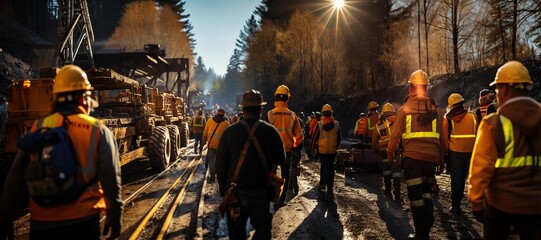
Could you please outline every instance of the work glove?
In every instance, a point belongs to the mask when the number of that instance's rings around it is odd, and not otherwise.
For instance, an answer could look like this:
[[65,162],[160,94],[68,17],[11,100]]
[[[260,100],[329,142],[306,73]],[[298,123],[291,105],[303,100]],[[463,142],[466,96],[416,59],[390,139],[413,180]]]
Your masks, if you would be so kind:
[[476,210],[472,211],[472,213],[476,220],[481,223],[484,223],[485,219],[485,210]]
[[119,237],[121,229],[120,224],[120,223],[115,224],[111,224],[109,218],[106,218],[102,235],[105,236],[107,240],[111,240],[116,239]]

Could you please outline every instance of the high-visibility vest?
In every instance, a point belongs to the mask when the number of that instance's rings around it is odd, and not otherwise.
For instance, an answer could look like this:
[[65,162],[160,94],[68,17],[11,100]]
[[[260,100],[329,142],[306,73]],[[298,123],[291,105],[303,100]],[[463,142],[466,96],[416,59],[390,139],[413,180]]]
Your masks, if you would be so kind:
[[[68,128],[68,132],[77,156],[81,170],[77,178],[78,181],[87,183],[96,177],[97,171],[98,148],[100,136],[100,128],[102,123],[97,119],[85,114],[75,114],[68,116],[70,124]],[[100,213],[100,211],[106,207],[103,197],[103,192],[97,181],[86,189],[76,201],[59,206],[51,207],[40,207],[31,200],[29,206],[31,215],[31,219],[39,221],[59,221],[77,219]],[[57,112],[35,122],[31,131],[34,132],[38,129],[44,127],[53,128],[62,126],[63,122],[63,116]]]
[[363,135],[365,132],[365,128],[366,130],[367,125],[370,120],[365,117],[361,117],[357,122],[357,126],[356,133],[358,135]]
[[[495,168],[510,168],[517,167],[534,166],[534,156],[531,155],[523,156],[515,156],[515,140],[513,126],[512,121],[499,113],[499,120],[501,121],[505,142],[505,153],[503,158],[498,158],[495,164]],[[541,166],[541,156],[535,156],[538,160],[536,165]]]
[[333,154],[337,152],[337,140],[339,128],[339,122],[335,120],[334,123],[335,125],[333,129],[328,131],[323,130],[323,125],[322,121],[319,121],[318,126],[319,124],[319,133],[318,148],[318,152],[321,154]]
[[437,118],[432,121],[432,131],[430,132],[413,132],[411,131],[412,117],[411,115],[407,115],[406,118],[406,127],[405,131],[402,135],[402,139],[421,138],[434,138],[439,139],[440,135],[437,131]]
[[295,133],[295,124],[299,124],[295,113],[289,110],[285,111],[278,109],[274,109],[268,112],[268,119],[269,123],[275,126],[279,133],[282,139],[286,152],[289,152],[295,143],[294,139],[298,135],[303,133]]
[[195,117],[194,118],[192,123],[193,129],[192,131],[195,133],[202,133],[204,129],[205,123],[205,118],[199,115]]
[[477,126],[477,121],[476,117],[471,113],[467,113],[461,121],[461,122],[457,123],[451,119],[451,132],[449,136],[449,149],[454,151],[463,152],[472,152],[475,142]]
[[376,130],[379,137],[378,144],[380,149],[385,150],[387,147],[391,133],[390,122],[389,124],[388,120],[386,120],[381,123],[378,123]]

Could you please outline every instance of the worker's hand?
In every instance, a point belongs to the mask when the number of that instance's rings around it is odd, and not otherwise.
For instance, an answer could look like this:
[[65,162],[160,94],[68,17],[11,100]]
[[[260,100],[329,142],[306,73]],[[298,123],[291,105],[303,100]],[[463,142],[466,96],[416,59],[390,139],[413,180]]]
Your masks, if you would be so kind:
[[476,220],[480,222],[480,223],[484,223],[485,219],[485,210],[475,210],[473,211],[472,212],[472,213]]
[[121,228],[120,226],[120,223],[116,224],[111,224],[109,218],[106,218],[102,236],[106,236],[106,239],[110,240],[119,238]]

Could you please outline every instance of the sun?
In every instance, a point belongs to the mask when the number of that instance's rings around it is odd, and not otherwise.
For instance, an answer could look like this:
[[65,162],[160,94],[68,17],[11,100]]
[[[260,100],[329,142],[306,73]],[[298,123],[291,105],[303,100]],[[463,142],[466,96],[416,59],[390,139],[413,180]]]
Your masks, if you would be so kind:
[[343,8],[345,4],[345,0],[333,0],[333,5],[335,9],[341,9]]

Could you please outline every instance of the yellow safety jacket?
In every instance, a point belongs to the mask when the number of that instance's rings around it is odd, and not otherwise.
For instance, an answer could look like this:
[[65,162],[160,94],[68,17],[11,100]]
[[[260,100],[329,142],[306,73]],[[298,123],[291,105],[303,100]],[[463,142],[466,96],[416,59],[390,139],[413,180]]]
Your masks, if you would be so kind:
[[[215,149],[217,149],[219,144],[220,139],[222,135],[226,128],[230,125],[228,121],[225,120],[219,123],[215,122],[214,119],[210,119],[207,123],[204,130],[203,135],[203,143],[210,141],[209,145],[208,143],[208,148]],[[212,135],[212,139],[210,139],[211,137]]]
[[[448,143],[449,141],[448,148],[452,151],[457,152],[472,153],[474,145],[477,131],[477,121],[476,116],[472,113],[466,113],[460,121],[451,120],[451,132],[447,135],[449,138]],[[444,132],[448,133],[449,130],[448,121],[444,121]]]
[[332,130],[326,131],[323,128],[323,122],[321,121],[318,122],[319,130],[318,148],[318,152],[321,154],[333,154],[337,152],[337,148],[338,140],[337,142],[339,127],[339,122],[335,120],[334,121],[334,127]]
[[[103,124],[99,120],[90,116],[81,113],[68,116],[70,124],[68,128],[68,134],[71,138],[81,169],[80,174],[76,179],[83,183],[87,183],[96,178],[98,155],[98,144],[100,137],[100,128]],[[100,211],[106,208],[105,202],[103,198],[103,192],[97,181],[87,188],[76,201],[59,206],[53,207],[40,207],[31,200],[29,205],[31,214],[31,219],[38,221],[58,221],[76,219],[81,218],[100,213]],[[63,116],[58,113],[54,113],[35,122],[31,130],[33,132],[40,128],[46,127],[51,128],[62,126],[63,120]],[[34,156],[30,155],[31,161]]]
[[198,115],[194,117],[192,121],[192,129],[193,133],[203,133],[204,128],[206,124],[205,119],[203,116]]
[[303,130],[300,125],[298,120],[296,114],[287,108],[287,103],[280,101],[274,102],[275,108],[270,111],[268,111],[267,115],[269,123],[275,126],[280,134],[283,142],[285,151],[290,152],[293,147],[297,147],[300,143],[304,141],[304,137]]

